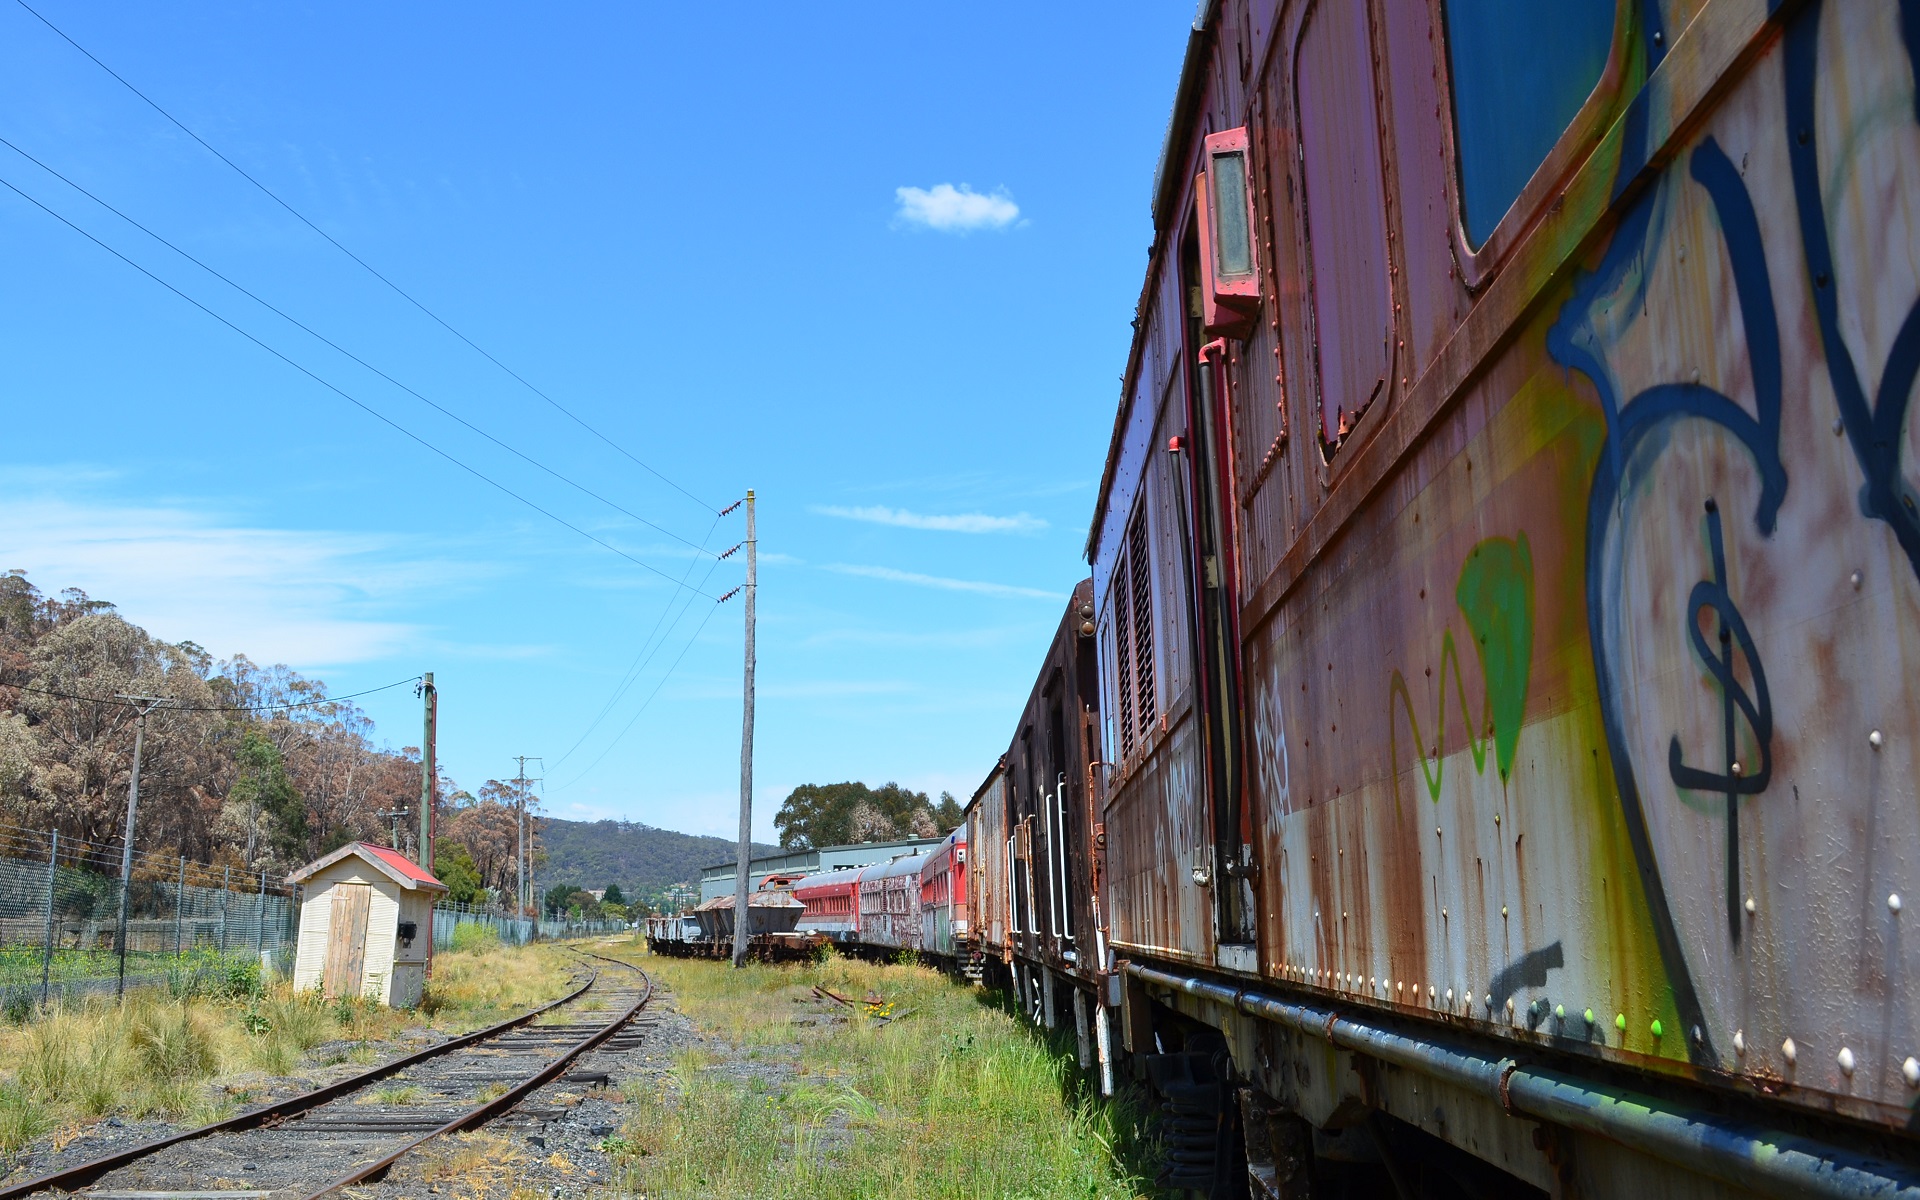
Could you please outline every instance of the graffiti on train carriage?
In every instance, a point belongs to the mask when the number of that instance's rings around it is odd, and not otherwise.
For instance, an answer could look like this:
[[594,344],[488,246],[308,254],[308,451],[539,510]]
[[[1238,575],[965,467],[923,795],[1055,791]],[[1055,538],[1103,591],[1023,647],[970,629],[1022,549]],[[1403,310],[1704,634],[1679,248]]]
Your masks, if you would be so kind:
[[[1812,4],[1789,25],[1781,58],[1785,122],[1754,118],[1702,139],[1631,208],[1596,266],[1579,277],[1547,340],[1550,356],[1592,385],[1606,424],[1587,507],[1586,598],[1595,680],[1612,771],[1662,957],[1693,1061],[1711,1065],[1753,1020],[1763,978],[1784,965],[1828,967],[1885,960],[1854,937],[1795,949],[1790,931],[1820,928],[1832,914],[1861,910],[1867,898],[1852,873],[1810,870],[1814,847],[1872,862],[1873,826],[1885,837],[1895,817],[1876,806],[1909,763],[1882,750],[1893,714],[1861,711],[1861,693],[1836,694],[1837,676],[1880,682],[1885,614],[1916,603],[1909,575],[1920,574],[1920,515],[1904,475],[1905,415],[1920,357],[1920,317],[1911,276],[1870,259],[1871,229],[1854,223],[1840,253],[1833,235],[1892,193],[1885,174],[1912,170],[1915,113],[1849,103],[1871,81],[1820,69],[1821,21],[1862,19]],[[1662,327],[1660,294],[1714,295],[1711,346],[1685,345],[1702,331]],[[1904,293],[1874,308],[1905,315],[1897,330],[1850,327],[1838,297],[1843,285]],[[1785,158],[1792,187],[1761,193],[1774,206],[1760,211],[1743,177],[1764,157]],[[1869,408],[1849,342],[1886,342],[1878,392]],[[1679,381],[1632,378],[1692,353],[1701,364]],[[1882,604],[1878,623],[1840,599],[1871,581]],[[1900,24],[1911,63],[1920,26],[1909,5]],[[1892,535],[1864,538],[1848,507]],[[1819,791],[1820,817],[1801,801],[1802,786]],[[1782,324],[1819,336],[1783,343]],[[1692,574],[1657,567],[1691,559]],[[1824,165],[1822,144],[1843,146]],[[1830,737],[1856,717],[1858,732]]]
[[[1474,546],[1461,567],[1455,600],[1468,625],[1484,682],[1484,700],[1479,721],[1475,722],[1451,629],[1443,632],[1435,714],[1435,743],[1429,756],[1410,690],[1400,669],[1392,671],[1389,705],[1397,697],[1410,729],[1415,754],[1430,800],[1438,802],[1443,782],[1444,761],[1438,744],[1446,725],[1447,685],[1450,667],[1476,773],[1484,772],[1488,743],[1494,746],[1497,771],[1503,783],[1511,777],[1530,680],[1533,649],[1533,559],[1524,531],[1513,538],[1490,537]],[[1390,749],[1396,773],[1400,764],[1397,712],[1389,712]]]

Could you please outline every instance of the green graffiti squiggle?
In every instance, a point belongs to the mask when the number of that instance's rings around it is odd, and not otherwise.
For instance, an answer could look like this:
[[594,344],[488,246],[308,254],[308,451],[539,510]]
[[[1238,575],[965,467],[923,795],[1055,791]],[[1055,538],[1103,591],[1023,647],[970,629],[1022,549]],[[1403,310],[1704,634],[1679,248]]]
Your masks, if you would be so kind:
[[[1443,773],[1443,759],[1436,752],[1429,770],[1424,740],[1406,681],[1401,671],[1395,669],[1390,684],[1390,709],[1392,695],[1400,696],[1416,745],[1416,761],[1419,765],[1431,800],[1438,802]],[[1463,714],[1468,714],[1469,708],[1452,632],[1443,633],[1440,661],[1440,685],[1437,722],[1437,730],[1444,734],[1447,678],[1450,663]],[[1484,771],[1487,738],[1475,736],[1472,721],[1467,722],[1468,745],[1474,761],[1476,773]],[[1398,772],[1397,722],[1390,711],[1390,745],[1393,757],[1396,802],[1398,798]],[[1483,721],[1491,734],[1491,702],[1484,706]]]
[[1488,741],[1494,744],[1497,770],[1503,782],[1510,778],[1529,688],[1533,631],[1533,563],[1524,531],[1515,538],[1488,538],[1475,545],[1462,567],[1455,599],[1471,630],[1486,687],[1477,733],[1451,629],[1442,633],[1435,752],[1429,768],[1426,746],[1406,679],[1398,668],[1391,675],[1389,699],[1390,746],[1398,801],[1398,719],[1392,708],[1395,695],[1401,700],[1416,746],[1416,759],[1431,800],[1437,803],[1444,776],[1438,741],[1444,736],[1447,682],[1450,668],[1476,773],[1484,773]]

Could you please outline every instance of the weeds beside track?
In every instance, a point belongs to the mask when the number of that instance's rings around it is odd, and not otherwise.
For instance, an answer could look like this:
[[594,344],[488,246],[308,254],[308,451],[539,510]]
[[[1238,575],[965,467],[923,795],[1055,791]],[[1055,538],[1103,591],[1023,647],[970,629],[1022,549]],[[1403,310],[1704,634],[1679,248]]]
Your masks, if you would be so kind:
[[[1127,1097],[1105,1102],[1093,1094],[1074,1066],[1070,1040],[1050,1041],[1022,1022],[995,994],[958,984],[933,969],[832,958],[813,965],[729,967],[725,962],[647,958],[647,965],[707,1039],[677,1056],[669,1087],[629,1097],[630,1113],[615,1148],[626,1191],[664,1200],[811,1200],[815,1197],[1134,1197],[1152,1194],[1157,1155],[1144,1106]],[[814,995],[815,985],[855,999],[853,1010]]]
[[[614,1036],[651,998],[651,985],[633,964],[617,964],[621,972],[597,971],[569,995],[500,1023],[313,1091],[0,1190],[0,1200],[12,1200],[48,1190],[68,1191],[99,1181],[136,1188],[203,1188],[222,1180],[226,1169],[258,1172],[247,1183],[296,1196],[319,1196],[382,1173],[400,1157],[440,1134],[475,1127],[510,1109],[531,1091],[558,1076],[579,1055]],[[150,1040],[157,1055],[201,1053],[193,1035],[160,1033]],[[567,1010],[596,1013],[589,1021],[561,1022],[556,1016]],[[179,1009],[183,1028],[194,1020],[191,1010]],[[590,993],[598,1011],[583,1006]]]

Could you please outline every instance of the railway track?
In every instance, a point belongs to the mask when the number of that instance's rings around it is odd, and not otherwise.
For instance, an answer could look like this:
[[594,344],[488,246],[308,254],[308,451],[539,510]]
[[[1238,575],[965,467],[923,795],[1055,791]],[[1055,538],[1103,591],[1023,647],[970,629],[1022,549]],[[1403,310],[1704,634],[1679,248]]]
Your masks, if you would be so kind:
[[605,1078],[569,1075],[568,1067],[594,1049],[629,1050],[645,1033],[630,1025],[654,995],[651,980],[637,966],[586,953],[621,973],[598,966],[574,991],[547,1005],[335,1083],[216,1122],[0,1188],[0,1200],[70,1193],[106,1200],[317,1200],[347,1187],[380,1178],[402,1158],[438,1137],[494,1122],[542,1123],[564,1113],[522,1107],[523,1101],[556,1079],[592,1086]]

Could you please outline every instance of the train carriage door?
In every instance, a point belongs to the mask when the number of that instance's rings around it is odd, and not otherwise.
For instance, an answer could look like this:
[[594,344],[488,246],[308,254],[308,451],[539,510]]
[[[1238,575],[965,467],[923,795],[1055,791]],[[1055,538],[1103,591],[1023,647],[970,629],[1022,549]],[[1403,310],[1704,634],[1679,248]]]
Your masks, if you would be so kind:
[[1047,850],[1052,933],[1062,954],[1072,955],[1074,932],[1069,894],[1070,880],[1068,849],[1076,837],[1070,830],[1069,813],[1073,807],[1068,799],[1069,781],[1075,773],[1069,756],[1063,697],[1066,690],[1065,679],[1057,675],[1049,695],[1047,737],[1049,795],[1047,799],[1050,829]]
[[1211,887],[1219,964],[1248,971],[1256,970],[1253,841],[1250,816],[1244,809],[1241,685],[1236,600],[1238,593],[1230,439],[1227,415],[1225,342],[1210,339],[1209,320],[1224,320],[1212,302],[1222,264],[1221,241],[1238,230],[1244,238],[1246,149],[1241,145],[1238,174],[1223,176],[1223,184],[1238,190],[1211,198],[1216,207],[1241,211],[1239,226],[1209,218],[1210,195],[1205,173],[1196,180],[1196,210],[1182,244],[1183,281],[1188,298],[1184,367],[1189,431],[1180,448],[1182,525],[1189,634],[1194,648],[1204,754],[1204,778],[1213,838],[1211,861],[1195,867]]
[[1039,831],[1041,872],[1045,870],[1044,788],[1035,761],[1033,730],[1030,725],[1020,734],[1021,766],[1015,810],[1018,814],[1016,866],[1018,882],[1017,902],[1025,907],[1022,916],[1025,938],[1021,947],[1030,955],[1037,955],[1042,945],[1045,926],[1036,893],[1035,832]]

